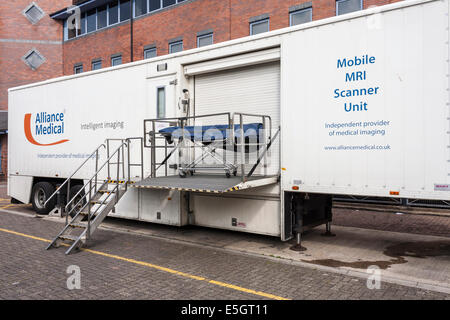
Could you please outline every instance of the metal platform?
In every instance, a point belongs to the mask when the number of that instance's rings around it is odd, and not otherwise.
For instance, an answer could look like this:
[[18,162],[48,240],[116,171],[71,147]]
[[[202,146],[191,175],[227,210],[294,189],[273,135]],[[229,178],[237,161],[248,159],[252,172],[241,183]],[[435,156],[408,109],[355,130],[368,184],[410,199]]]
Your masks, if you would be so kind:
[[197,192],[216,193],[223,193],[258,187],[277,183],[278,179],[278,176],[252,176],[245,182],[242,181],[242,177],[233,177],[228,178],[223,175],[195,175],[182,178],[179,176],[168,176],[151,178],[147,178],[136,183],[130,186],[137,188],[162,189]]

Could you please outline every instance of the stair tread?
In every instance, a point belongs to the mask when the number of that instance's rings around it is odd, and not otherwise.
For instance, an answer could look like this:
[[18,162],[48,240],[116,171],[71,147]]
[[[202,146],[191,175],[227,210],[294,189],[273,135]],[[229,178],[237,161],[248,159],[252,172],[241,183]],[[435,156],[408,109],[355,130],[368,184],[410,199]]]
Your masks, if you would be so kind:
[[76,228],[86,228],[87,226],[86,224],[80,223],[71,223],[70,226]]
[[78,236],[70,235],[60,235],[59,238],[64,240],[68,240],[75,241],[78,239]]

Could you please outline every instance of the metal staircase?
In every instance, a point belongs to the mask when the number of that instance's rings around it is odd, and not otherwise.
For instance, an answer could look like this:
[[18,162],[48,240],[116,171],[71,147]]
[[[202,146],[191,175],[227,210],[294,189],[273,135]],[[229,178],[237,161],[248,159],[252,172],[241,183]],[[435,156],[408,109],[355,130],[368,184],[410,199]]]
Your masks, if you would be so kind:
[[[112,211],[128,189],[128,185],[135,182],[130,179],[130,171],[132,166],[140,166],[141,180],[143,176],[143,153],[141,152],[141,159],[140,163],[130,163],[130,145],[132,140],[140,140],[140,146],[142,151],[143,145],[143,138],[128,138],[126,139],[108,139],[105,145],[100,145],[91,156],[95,154],[96,159],[95,172],[91,177],[84,185],[70,200],[67,195],[67,203],[63,209],[59,201],[61,211],[65,212],[66,222],[65,226],[47,247],[47,250],[53,247],[58,247],[63,243],[69,243],[69,247],[65,253],[69,254],[89,241],[92,235],[108,214]],[[67,187],[67,194],[69,194],[70,184],[70,180],[87,162],[86,160],[55,192],[47,201],[57,194],[59,199],[62,188]],[[104,146],[107,153],[106,159],[102,165],[98,167],[99,151]],[[110,143],[113,141],[118,142],[119,146],[110,154]],[[100,180],[99,177],[104,171],[107,175],[107,179]]]

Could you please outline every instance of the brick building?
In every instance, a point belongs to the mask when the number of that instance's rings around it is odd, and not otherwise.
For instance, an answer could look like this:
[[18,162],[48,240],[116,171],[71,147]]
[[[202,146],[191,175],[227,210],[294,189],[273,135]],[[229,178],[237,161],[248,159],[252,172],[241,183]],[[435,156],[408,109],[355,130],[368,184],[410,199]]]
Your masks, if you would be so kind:
[[[18,1],[0,1],[0,110],[7,110],[7,88],[59,76],[88,71],[175,52],[238,38],[350,12],[376,6],[388,4],[399,0],[267,0],[68,0],[16,0]],[[6,172],[6,134],[2,134],[0,139],[2,146],[2,172]]]

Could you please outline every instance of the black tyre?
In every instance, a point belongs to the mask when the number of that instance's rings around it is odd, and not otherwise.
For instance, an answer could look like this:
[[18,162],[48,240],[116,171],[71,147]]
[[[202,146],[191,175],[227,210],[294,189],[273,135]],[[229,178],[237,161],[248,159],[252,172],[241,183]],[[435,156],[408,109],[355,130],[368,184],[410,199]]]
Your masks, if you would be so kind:
[[33,186],[32,190],[31,199],[32,205],[37,214],[48,214],[52,210],[53,210],[56,204],[56,196],[51,199],[46,205],[44,205],[47,200],[55,191],[55,187],[51,183],[47,182],[38,182]]
[[[69,208],[68,207],[69,212],[72,211],[70,214],[71,217],[74,217],[77,212],[84,206],[86,202],[84,189],[83,191],[81,191],[78,195],[78,192],[84,187],[81,185],[75,185],[70,188],[69,199],[69,201],[73,199],[76,195],[76,197],[71,204]],[[78,208],[74,209],[72,209],[76,206]]]

